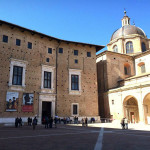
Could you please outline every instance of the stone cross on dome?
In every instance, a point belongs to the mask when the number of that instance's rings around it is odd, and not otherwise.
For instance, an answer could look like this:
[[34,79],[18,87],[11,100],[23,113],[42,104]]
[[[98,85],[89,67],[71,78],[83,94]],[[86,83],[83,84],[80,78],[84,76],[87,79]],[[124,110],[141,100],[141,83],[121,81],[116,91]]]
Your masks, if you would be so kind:
[[124,8],[124,16],[126,16],[126,10]]

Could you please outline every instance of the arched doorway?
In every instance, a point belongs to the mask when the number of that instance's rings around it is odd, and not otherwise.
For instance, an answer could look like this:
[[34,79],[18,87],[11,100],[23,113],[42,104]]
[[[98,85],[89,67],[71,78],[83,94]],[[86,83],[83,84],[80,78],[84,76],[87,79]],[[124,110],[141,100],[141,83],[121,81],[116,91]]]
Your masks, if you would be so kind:
[[139,121],[139,117],[138,104],[137,100],[132,96],[127,96],[129,97],[126,97],[123,104],[124,110],[124,117],[126,117],[130,123],[138,123]]
[[143,101],[143,105],[144,111],[145,122],[146,124],[150,124],[150,93],[146,95]]

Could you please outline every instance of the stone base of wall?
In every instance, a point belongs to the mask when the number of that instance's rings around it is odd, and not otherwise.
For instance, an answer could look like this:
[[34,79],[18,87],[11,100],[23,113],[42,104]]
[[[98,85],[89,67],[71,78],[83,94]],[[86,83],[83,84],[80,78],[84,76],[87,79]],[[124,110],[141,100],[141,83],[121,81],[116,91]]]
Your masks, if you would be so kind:
[[[0,118],[0,124],[3,124],[7,126],[15,125],[15,118]],[[89,122],[90,122],[91,118],[95,118],[95,122],[99,122],[100,120],[100,116],[89,116],[91,117],[87,117]],[[20,117],[22,118],[22,122],[23,124],[27,124],[27,121],[28,117]],[[78,119],[79,123],[82,119],[83,118],[85,118],[85,116],[81,117],[83,116],[78,117]],[[37,117],[38,121],[38,124],[41,124],[41,120]],[[69,118],[72,120],[73,123],[74,119],[73,117],[72,117]],[[65,117],[60,117],[58,118],[62,119]],[[32,116],[32,121],[33,119],[33,118],[36,116]]]

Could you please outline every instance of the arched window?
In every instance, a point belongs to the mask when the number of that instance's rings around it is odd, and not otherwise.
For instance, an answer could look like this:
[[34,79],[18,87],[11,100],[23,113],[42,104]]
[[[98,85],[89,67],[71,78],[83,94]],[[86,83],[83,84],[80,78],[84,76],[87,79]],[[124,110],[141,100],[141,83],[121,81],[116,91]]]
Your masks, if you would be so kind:
[[113,48],[113,52],[118,52],[118,48],[116,44]]
[[124,66],[124,74],[126,75],[130,75],[131,73],[131,68],[129,64],[127,63],[125,63]]
[[144,42],[142,42],[142,52],[145,52],[146,50],[146,46]]
[[143,62],[142,62],[138,64],[139,69],[138,70],[139,74],[145,73],[146,71],[145,67],[145,63]]
[[126,52],[127,54],[132,53],[133,53],[133,44],[130,40],[130,42],[127,42],[126,45]]

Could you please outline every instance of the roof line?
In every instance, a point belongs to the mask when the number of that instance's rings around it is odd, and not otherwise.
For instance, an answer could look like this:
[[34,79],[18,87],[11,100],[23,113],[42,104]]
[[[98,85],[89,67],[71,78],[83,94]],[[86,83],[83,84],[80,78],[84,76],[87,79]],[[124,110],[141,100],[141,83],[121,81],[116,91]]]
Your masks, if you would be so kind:
[[15,24],[11,23],[1,20],[0,19],[0,24],[4,24],[9,25],[13,27],[15,27],[31,32],[33,34],[37,34],[50,38],[60,41],[72,43],[81,44],[91,46],[95,46],[96,48],[96,52],[97,52],[106,46],[102,45],[99,45],[87,43],[78,42],[74,41],[70,41],[57,38],[51,36],[38,32],[34,30],[29,29]]

